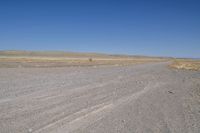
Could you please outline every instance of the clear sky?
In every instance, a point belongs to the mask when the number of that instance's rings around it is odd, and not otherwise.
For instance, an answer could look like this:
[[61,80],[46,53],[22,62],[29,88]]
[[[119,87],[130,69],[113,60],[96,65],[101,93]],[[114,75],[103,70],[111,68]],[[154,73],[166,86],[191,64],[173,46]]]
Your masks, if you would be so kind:
[[85,52],[96,52],[105,53],[124,54],[143,55],[162,56],[189,57],[200,58],[200,0],[89,0],[40,0],[2,0],[0,3],[0,50],[53,50]]

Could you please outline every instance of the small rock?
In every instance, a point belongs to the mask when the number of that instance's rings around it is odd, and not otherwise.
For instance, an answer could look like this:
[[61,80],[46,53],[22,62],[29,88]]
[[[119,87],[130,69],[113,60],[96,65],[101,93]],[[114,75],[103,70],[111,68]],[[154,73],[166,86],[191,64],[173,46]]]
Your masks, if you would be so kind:
[[167,92],[173,94],[175,93],[171,91],[170,91]]
[[125,120],[121,120],[122,123],[125,123]]

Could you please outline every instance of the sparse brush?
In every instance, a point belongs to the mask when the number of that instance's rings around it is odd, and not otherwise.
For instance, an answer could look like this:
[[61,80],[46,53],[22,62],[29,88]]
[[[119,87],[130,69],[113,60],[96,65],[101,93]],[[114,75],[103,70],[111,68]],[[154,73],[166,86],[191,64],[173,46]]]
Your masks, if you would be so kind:
[[174,61],[172,64],[168,65],[172,68],[179,69],[192,70],[196,71],[200,71],[200,61],[196,61],[186,60],[178,60]]
[[92,62],[94,60],[91,58],[89,58],[89,62]]

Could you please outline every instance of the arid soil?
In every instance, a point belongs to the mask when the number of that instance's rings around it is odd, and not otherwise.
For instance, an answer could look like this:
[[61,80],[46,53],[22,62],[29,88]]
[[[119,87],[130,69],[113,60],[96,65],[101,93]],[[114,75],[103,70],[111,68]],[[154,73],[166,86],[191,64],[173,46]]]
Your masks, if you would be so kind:
[[200,71],[200,60],[176,60],[169,65],[171,68],[178,69],[183,69],[187,70]]
[[168,66],[169,63],[152,63],[130,66],[119,66],[77,67],[37,68],[0,68],[0,132],[3,133],[78,133],[200,133],[200,72],[171,69]]

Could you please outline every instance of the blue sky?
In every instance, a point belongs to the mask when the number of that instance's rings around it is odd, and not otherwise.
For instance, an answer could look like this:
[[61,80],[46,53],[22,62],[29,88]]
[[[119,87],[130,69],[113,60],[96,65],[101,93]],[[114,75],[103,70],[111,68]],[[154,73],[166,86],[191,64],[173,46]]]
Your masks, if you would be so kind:
[[58,0],[23,0],[7,0],[5,1],[0,1],[0,50],[53,50],[85,52],[93,52],[117,54],[149,55],[154,56],[194,57],[195,58],[200,58],[200,0],[89,0],[68,0],[64,1]]

